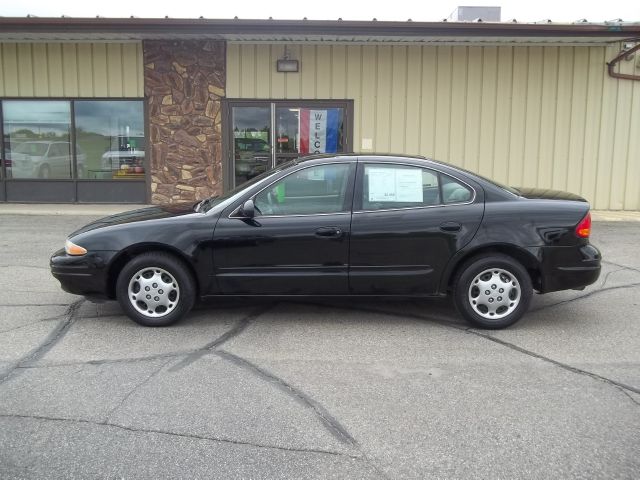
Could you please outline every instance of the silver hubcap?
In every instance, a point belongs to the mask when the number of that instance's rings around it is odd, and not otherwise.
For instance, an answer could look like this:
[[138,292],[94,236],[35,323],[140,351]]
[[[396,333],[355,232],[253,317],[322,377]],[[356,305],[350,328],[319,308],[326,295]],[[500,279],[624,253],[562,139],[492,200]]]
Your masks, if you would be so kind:
[[164,269],[156,267],[147,267],[138,271],[130,280],[128,290],[129,300],[135,309],[142,314],[146,316],[155,318],[162,317],[174,310],[178,303],[180,294],[179,285],[173,276]]
[[517,307],[521,298],[521,291],[519,283],[515,276],[511,273],[503,269],[495,268],[485,270],[476,276],[471,283],[468,294],[469,303],[476,313],[487,319],[500,319],[512,313]]

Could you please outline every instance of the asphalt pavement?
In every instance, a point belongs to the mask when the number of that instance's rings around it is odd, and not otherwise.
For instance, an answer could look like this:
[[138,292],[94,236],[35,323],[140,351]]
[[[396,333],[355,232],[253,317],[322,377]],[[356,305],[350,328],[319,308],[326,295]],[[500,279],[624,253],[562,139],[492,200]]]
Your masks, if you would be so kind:
[[142,328],[124,317],[116,302],[93,304],[63,292],[48,271],[48,256],[63,245],[66,234],[95,217],[72,215],[29,215],[16,212],[0,218],[0,478],[106,478],[110,479],[173,478],[329,478],[638,479],[640,466],[640,258],[637,254],[640,221],[595,221],[592,241],[604,252],[603,274],[598,282],[585,290],[536,295],[526,317],[510,329],[492,332],[468,328],[447,300],[348,300],[216,301],[197,308],[183,322],[166,329]]

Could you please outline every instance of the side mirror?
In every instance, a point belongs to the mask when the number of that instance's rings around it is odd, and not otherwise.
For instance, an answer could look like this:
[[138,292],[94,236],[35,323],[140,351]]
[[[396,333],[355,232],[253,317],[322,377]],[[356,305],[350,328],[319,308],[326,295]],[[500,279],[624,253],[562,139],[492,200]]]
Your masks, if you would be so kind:
[[254,203],[252,199],[249,199],[243,204],[242,209],[242,215],[248,218],[253,218],[255,215],[255,208]]

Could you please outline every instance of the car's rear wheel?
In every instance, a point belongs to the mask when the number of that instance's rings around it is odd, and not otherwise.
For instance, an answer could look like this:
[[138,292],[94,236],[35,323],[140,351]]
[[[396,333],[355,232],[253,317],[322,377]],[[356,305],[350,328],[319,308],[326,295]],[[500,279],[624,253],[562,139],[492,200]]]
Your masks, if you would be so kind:
[[468,261],[461,267],[453,281],[454,295],[454,302],[458,310],[467,321],[476,326],[489,329],[496,329],[508,327],[518,321],[528,309],[533,291],[530,277],[527,271],[519,262],[508,256],[500,254],[490,254],[489,256],[475,257]]
[[195,301],[195,285],[193,277],[183,262],[174,256],[163,252],[150,252],[135,257],[127,263],[119,274],[116,286],[116,296],[125,313],[135,322],[145,326],[168,326],[178,321],[190,311]]

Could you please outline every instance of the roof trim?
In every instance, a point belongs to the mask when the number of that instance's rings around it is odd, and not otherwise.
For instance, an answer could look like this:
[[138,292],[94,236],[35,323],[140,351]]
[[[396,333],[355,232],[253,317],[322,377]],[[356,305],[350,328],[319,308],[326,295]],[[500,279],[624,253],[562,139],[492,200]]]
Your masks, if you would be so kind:
[[225,39],[228,35],[237,38],[243,35],[281,36],[286,35],[366,37],[413,37],[420,38],[432,36],[445,37],[552,37],[563,38],[580,37],[616,39],[640,39],[640,23],[604,23],[600,24],[584,23],[573,24],[545,23],[434,22],[360,21],[325,20],[252,20],[228,19],[125,18],[78,18],[0,17],[0,30],[4,36],[8,34],[63,34],[80,38],[85,35],[89,38],[98,34],[132,34],[143,38],[147,35],[157,38],[162,34],[173,37],[184,35],[188,39],[200,35]]

